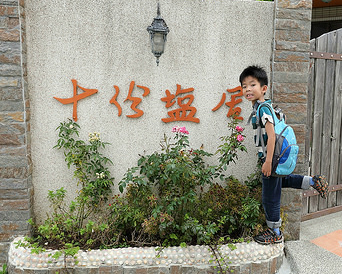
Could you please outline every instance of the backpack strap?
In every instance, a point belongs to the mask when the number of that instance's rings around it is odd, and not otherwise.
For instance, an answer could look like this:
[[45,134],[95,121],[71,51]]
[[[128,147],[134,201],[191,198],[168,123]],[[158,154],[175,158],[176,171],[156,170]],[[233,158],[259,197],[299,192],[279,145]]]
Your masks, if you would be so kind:
[[256,142],[258,145],[260,140],[262,148],[263,155],[266,159],[266,147],[264,139],[262,135],[260,120],[261,119],[260,114],[260,109],[262,106],[266,106],[271,112],[274,124],[276,122],[275,118],[275,114],[273,109],[271,105],[269,103],[263,102],[263,103],[259,105],[256,112],[256,114],[257,122],[256,120],[257,127]]
[[247,124],[250,124],[252,117],[256,115],[258,108],[263,102],[262,102],[258,100],[254,105],[253,108],[253,110],[250,115],[248,119]]

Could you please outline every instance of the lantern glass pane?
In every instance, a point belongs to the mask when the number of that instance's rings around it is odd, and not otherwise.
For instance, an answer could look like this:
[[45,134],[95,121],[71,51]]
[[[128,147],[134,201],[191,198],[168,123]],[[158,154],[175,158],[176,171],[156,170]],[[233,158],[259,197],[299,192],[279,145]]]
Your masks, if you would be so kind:
[[164,51],[164,38],[162,33],[155,33],[153,37],[153,49],[155,53],[163,53]]

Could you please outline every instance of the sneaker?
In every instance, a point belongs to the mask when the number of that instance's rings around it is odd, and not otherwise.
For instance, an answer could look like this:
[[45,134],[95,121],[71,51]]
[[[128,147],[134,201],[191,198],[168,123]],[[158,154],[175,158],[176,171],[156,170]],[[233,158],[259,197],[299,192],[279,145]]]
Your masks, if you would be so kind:
[[259,243],[260,244],[267,245],[273,243],[281,243],[283,240],[283,235],[281,231],[279,235],[269,228],[268,229],[258,235],[254,237],[255,242]]
[[314,184],[312,187],[316,190],[317,190],[321,197],[326,199],[327,198],[328,190],[328,183],[325,176],[319,175],[315,175],[317,176],[312,177]]

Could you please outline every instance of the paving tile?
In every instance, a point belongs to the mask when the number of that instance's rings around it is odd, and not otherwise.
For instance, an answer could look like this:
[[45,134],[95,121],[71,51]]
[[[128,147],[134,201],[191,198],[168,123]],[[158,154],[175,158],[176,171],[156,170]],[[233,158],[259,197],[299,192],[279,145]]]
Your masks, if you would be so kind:
[[338,230],[322,236],[312,240],[311,242],[322,248],[323,248],[341,257],[342,257],[342,230]]

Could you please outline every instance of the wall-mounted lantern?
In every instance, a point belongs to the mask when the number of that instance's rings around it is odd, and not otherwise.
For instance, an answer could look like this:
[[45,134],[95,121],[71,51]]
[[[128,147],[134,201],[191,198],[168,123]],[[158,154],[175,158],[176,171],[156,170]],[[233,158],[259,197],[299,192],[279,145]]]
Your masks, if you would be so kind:
[[167,39],[167,35],[169,31],[169,29],[166,24],[164,20],[161,18],[160,13],[160,7],[158,2],[157,13],[157,17],[155,17],[152,23],[147,29],[150,35],[150,37],[152,52],[157,59],[156,61],[158,67],[159,63],[159,58],[163,53],[165,48],[165,44]]

